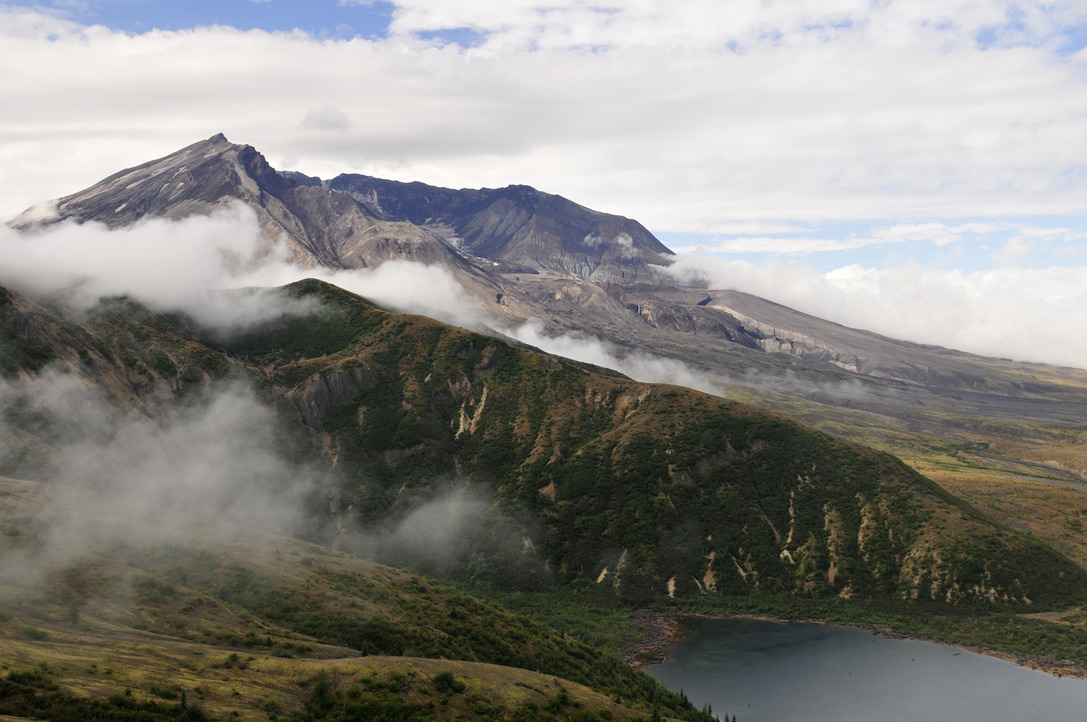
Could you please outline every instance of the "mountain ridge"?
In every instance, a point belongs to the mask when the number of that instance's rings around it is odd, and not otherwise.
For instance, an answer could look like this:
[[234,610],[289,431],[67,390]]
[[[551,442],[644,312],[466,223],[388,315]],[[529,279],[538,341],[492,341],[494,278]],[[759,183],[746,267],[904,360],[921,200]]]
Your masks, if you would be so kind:
[[594,212],[560,196],[544,193],[525,185],[511,185],[500,189],[454,190],[417,183],[402,183],[353,174],[343,174],[327,182],[327,188],[347,192],[376,213],[430,227],[445,227],[452,232],[449,241],[460,244],[475,255],[503,263],[507,269],[560,273],[591,281],[636,282],[652,275],[649,265],[664,265],[666,256],[675,255],[639,223],[622,217]]
[[[199,397],[219,380],[249,380],[268,403],[293,420],[292,434],[276,444],[332,461],[340,481],[327,490],[337,511],[323,532],[335,535],[344,549],[370,550],[367,524],[399,523],[443,496],[444,478],[497,505],[450,563],[479,578],[531,588],[559,583],[636,603],[662,598],[777,593],[816,597],[924,599],[1017,606],[1064,601],[1087,575],[1033,542],[984,520],[893,457],[839,441],[785,419],[697,392],[603,375],[533,350],[422,318],[391,314],[324,282],[306,281],[285,288],[286,295],[317,302],[318,311],[265,323],[226,339],[202,335],[198,325],[150,314],[135,305],[113,304],[76,327],[44,314],[35,315],[40,341],[70,374],[114,388],[117,402],[153,407]],[[52,443],[43,420],[7,414],[7,427],[41,440],[38,455],[47,461]],[[26,475],[36,447],[32,444],[2,460],[7,475]],[[410,546],[386,549],[390,559],[429,563]],[[969,561],[987,548],[981,566]]]

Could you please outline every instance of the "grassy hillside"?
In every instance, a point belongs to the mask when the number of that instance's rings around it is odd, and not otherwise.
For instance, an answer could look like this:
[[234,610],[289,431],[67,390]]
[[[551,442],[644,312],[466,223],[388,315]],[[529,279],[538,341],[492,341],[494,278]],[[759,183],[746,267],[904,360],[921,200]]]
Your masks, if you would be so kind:
[[655,704],[670,715],[701,718],[682,697],[663,690],[648,677],[553,630],[417,576],[364,561],[308,543],[152,507],[141,508],[138,515],[119,498],[51,485],[0,479],[0,560],[0,713],[51,718],[89,718],[91,709],[113,720],[151,714],[172,719],[240,718],[343,719],[362,717],[392,719],[629,719],[650,714]]

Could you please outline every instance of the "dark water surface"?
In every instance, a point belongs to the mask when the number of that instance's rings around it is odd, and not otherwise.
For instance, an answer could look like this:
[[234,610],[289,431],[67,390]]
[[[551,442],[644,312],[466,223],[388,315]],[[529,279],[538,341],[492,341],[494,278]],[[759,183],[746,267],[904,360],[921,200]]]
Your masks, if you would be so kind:
[[716,715],[736,714],[739,722],[834,722],[912,720],[968,722],[1000,722],[1007,721],[1058,722],[1087,720],[1087,680],[1061,678],[948,645],[920,641],[888,639],[858,628],[739,619],[686,619],[689,634],[669,651],[665,662],[644,669],[671,690],[683,689],[697,708],[709,703]]

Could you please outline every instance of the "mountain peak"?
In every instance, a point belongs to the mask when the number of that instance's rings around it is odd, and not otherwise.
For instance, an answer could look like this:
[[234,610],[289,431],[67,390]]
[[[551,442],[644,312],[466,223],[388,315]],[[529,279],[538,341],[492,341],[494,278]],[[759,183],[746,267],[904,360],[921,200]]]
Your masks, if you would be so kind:
[[82,191],[60,199],[57,206],[58,219],[97,220],[111,227],[127,225],[148,216],[178,218],[195,213],[205,213],[231,198],[259,201],[261,192],[276,194],[295,183],[279,176],[267,163],[263,156],[251,146],[231,143],[221,132],[165,156],[119,172]]

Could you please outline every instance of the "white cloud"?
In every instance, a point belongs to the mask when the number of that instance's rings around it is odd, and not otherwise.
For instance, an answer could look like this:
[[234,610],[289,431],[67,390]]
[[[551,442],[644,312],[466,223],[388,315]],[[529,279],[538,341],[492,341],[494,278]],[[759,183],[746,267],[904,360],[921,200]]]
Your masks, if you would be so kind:
[[99,223],[74,224],[68,221],[23,234],[0,225],[0,283],[56,297],[77,311],[90,308],[103,296],[130,295],[156,310],[185,310],[211,328],[227,331],[286,313],[304,313],[312,309],[307,305],[257,293],[224,295],[223,290],[253,285],[247,281],[263,269],[283,266],[282,249],[262,238],[253,211],[238,203],[223,207],[209,216],[191,216],[179,221],[156,219],[112,231]]
[[1041,43],[1060,35],[1067,25],[1082,19],[1087,13],[1080,3],[1012,2],[1005,0],[946,0],[942,2],[871,2],[860,0],[766,2],[743,0],[721,3],[716,0],[688,0],[680,4],[663,0],[638,0],[634,2],[597,2],[593,0],[509,0],[498,5],[466,0],[398,0],[391,31],[405,35],[466,27],[488,35],[485,46],[582,47],[721,47],[730,44],[742,50],[759,45],[837,42],[855,36],[892,45],[919,43],[939,45],[974,43],[979,33],[987,33],[992,44]]
[[64,293],[79,306],[94,302],[99,296],[128,293],[166,305],[182,303],[190,298],[194,290],[217,286],[229,273],[229,269],[246,267],[270,250],[268,242],[262,239],[252,210],[240,204],[233,204],[206,216],[192,216],[180,221],[157,219],[115,230],[98,223],[78,224],[67,222],[24,233],[0,226],[0,279],[49,293]]
[[760,236],[734,238],[699,244],[692,246],[673,246],[672,249],[678,253],[703,253],[707,252],[728,253],[759,253],[799,255],[831,251],[838,251],[856,249],[871,243],[871,239],[832,239]]
[[[33,413],[36,421],[34,445],[16,435],[0,447],[0,457],[7,466],[41,479],[106,494],[81,494],[78,513],[43,517],[40,544],[25,552],[41,563],[51,561],[58,566],[99,543],[166,542],[178,537],[185,525],[176,523],[194,514],[202,520],[202,531],[211,532],[214,519],[295,535],[309,523],[307,511],[315,508],[332,484],[327,470],[290,452],[292,433],[274,409],[261,402],[254,390],[236,385],[191,392],[185,404],[139,412],[118,410],[98,388],[88,386],[76,378],[48,367],[39,377],[6,384],[0,389],[0,404]],[[20,554],[6,555],[0,563],[0,577],[18,572]],[[132,526],[129,520],[155,521]],[[41,444],[49,450],[41,456]],[[29,461],[30,469],[18,466]],[[6,430],[0,427],[0,442]]]
[[301,126],[320,130],[339,131],[345,131],[350,129],[352,124],[350,119],[345,112],[334,106],[325,105],[308,111],[301,122]]
[[1005,242],[1003,246],[992,253],[993,260],[1001,268],[1039,266],[1038,259],[1048,259],[1059,258],[1064,261],[1061,265],[1087,264],[1087,231],[1077,231],[1067,228],[1049,228],[1028,226],[1019,228],[1014,236]]
[[1006,226],[995,224],[964,224],[952,226],[937,222],[915,224],[897,224],[889,227],[875,228],[869,236],[848,235],[842,238],[820,238],[785,236],[749,236],[709,241],[687,246],[673,246],[672,249],[680,253],[759,253],[796,256],[824,252],[852,250],[874,245],[893,244],[930,243],[936,246],[944,246],[961,241],[965,232],[980,234],[1006,229]]
[[[1082,15],[1075,7],[980,1],[949,3],[662,3],[646,0],[614,7],[586,2],[531,3],[403,2],[396,9],[391,39],[320,40],[301,33],[242,32],[222,27],[131,35],[76,25],[24,10],[0,9],[0,208],[7,217],[45,198],[71,193],[119,169],[159,156],[219,131],[264,151],[272,163],[327,177],[346,170],[463,188],[528,183],[593,207],[638,218],[655,230],[721,233],[730,224],[851,218],[943,218],[1082,210],[1087,181],[1073,170],[1087,166],[1087,139],[1081,131],[1087,107],[1082,58],[1056,54],[1063,18]],[[469,50],[419,41],[414,32],[455,27],[478,28],[485,44]],[[1005,40],[981,52],[974,36],[992,25]],[[1019,11],[1026,30],[1015,30],[1005,19]],[[1025,44],[1006,47],[1013,29]]]
[[822,274],[793,261],[772,261],[760,266],[712,257],[681,256],[673,268],[680,277],[700,276],[713,287],[741,290],[847,326],[873,331],[894,338],[935,345],[986,355],[1084,368],[1087,357],[1087,337],[1078,330],[1087,327],[1087,267],[1003,268],[971,272],[925,268],[914,264],[881,270],[852,264]]
[[901,224],[877,231],[875,235],[875,241],[882,243],[901,243],[919,241],[932,243],[936,245],[944,245],[960,241],[962,237],[959,231],[942,223],[931,222],[920,224]]
[[[135,35],[73,24],[49,15],[0,5],[0,214],[5,217],[221,131],[264,152],[273,165],[328,178],[346,170],[459,188],[527,183],[594,208],[635,217],[654,230],[740,236],[722,248],[793,255],[855,250],[875,244],[907,249],[917,243],[956,251],[965,238],[1007,230],[991,244],[998,282],[975,272],[910,267],[845,269],[825,276],[785,262],[759,267],[722,263],[728,283],[835,320],[929,342],[1015,356],[1000,327],[1083,328],[1074,281],[1083,266],[1083,229],[1070,227],[1064,235],[1038,235],[1014,215],[1083,213],[1086,188],[1087,51],[1064,55],[1065,34],[1087,18],[1084,4],[970,0],[872,3],[862,0],[782,2],[693,0],[683,3],[568,0],[479,4],[470,0],[400,0],[388,39],[323,40],[300,33],[243,32],[223,27]],[[1082,352],[1067,334],[1050,344],[1032,344],[1031,355],[1068,363]],[[480,43],[469,49],[420,39],[420,33],[472,28]],[[817,230],[840,220],[878,219],[883,229],[837,238]],[[375,275],[367,282],[392,297],[398,286]],[[457,294],[434,277],[434,298]],[[391,264],[384,278],[410,275]],[[926,313],[942,320],[939,324],[914,322]]]
[[552,336],[544,333],[542,324],[530,321],[515,327],[506,327],[501,329],[508,335],[547,353],[618,371],[638,381],[653,383],[665,383],[684,386],[713,394],[720,394],[722,387],[720,379],[715,381],[710,375],[702,373],[679,361],[654,355],[643,351],[619,350],[597,339],[579,334]]

